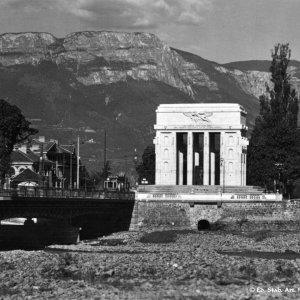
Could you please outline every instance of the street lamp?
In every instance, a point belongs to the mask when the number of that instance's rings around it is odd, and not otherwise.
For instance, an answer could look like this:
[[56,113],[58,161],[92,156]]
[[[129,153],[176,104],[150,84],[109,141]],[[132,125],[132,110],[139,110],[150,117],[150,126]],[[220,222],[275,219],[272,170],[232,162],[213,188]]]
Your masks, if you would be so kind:
[[279,192],[281,192],[280,189],[280,177],[281,177],[280,175],[283,168],[283,163],[276,163],[274,164],[276,168],[276,169],[278,172],[278,186]]
[[[133,174],[137,175],[136,171],[138,162],[138,157],[137,150],[135,147],[134,152],[134,157],[133,159],[134,163],[135,173]],[[135,187],[137,187],[138,183],[138,179],[136,175],[134,179],[135,181]]]
[[223,175],[223,194],[225,191],[225,159],[223,158],[220,159],[220,164],[223,169],[223,173],[222,171]]
[[148,183],[148,180],[145,178],[144,177],[141,181],[141,185],[143,186],[143,190],[145,191],[145,185],[149,184]]

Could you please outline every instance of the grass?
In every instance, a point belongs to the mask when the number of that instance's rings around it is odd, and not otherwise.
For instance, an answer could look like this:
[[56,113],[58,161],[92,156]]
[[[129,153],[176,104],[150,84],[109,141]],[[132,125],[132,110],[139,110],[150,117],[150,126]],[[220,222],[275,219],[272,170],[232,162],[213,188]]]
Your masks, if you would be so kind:
[[92,244],[92,246],[113,246],[126,245],[127,243],[125,241],[117,239],[109,239],[105,240],[101,240],[96,243]]
[[172,243],[176,241],[177,236],[176,232],[172,231],[173,230],[169,230],[167,231],[156,231],[149,233],[144,234],[140,239],[140,242],[145,243]]
[[139,241],[143,243],[172,243],[176,241],[178,233],[179,234],[188,234],[192,233],[193,234],[197,233],[196,231],[192,230],[166,230],[164,231],[154,231],[149,233],[145,233],[140,239]]
[[11,289],[8,287],[4,285],[2,286],[0,286],[0,295],[1,299],[3,299],[2,297],[12,296],[17,294],[21,291],[17,290]]
[[268,238],[270,238],[274,236],[274,232],[273,232],[269,230],[259,230],[261,231],[256,231],[248,233],[247,236],[248,237],[253,239],[257,242],[260,242]]
[[277,252],[257,251],[253,251],[247,250],[245,251],[218,251],[218,253],[227,255],[231,256],[235,256],[252,258],[271,259],[282,259],[289,260],[300,259],[300,253],[294,252],[295,251]]

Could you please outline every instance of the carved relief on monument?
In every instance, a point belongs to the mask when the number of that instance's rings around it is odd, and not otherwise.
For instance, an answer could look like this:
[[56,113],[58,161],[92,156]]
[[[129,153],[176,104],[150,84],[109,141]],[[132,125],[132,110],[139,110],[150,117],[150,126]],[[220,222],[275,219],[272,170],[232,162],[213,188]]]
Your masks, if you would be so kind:
[[187,112],[182,114],[186,115],[185,116],[189,118],[196,123],[209,123],[212,121],[208,118],[210,117],[214,114],[213,113],[209,113],[203,112],[205,113],[195,112]]

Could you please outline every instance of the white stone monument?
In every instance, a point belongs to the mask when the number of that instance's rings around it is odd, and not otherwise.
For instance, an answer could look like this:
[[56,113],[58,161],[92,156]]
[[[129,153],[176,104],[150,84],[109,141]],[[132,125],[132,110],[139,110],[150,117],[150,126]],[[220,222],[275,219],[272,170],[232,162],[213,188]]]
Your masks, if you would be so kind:
[[156,185],[211,185],[234,186],[246,186],[246,157],[248,141],[246,137],[247,128],[246,123],[246,112],[244,108],[238,104],[218,103],[212,104],[161,104],[156,111],[157,121],[154,127],[156,131],[156,136],[154,140],[156,156]]

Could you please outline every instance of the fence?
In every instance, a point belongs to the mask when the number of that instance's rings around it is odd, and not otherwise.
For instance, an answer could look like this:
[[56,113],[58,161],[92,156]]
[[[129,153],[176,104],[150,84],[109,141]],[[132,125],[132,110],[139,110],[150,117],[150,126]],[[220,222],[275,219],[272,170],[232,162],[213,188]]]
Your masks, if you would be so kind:
[[45,198],[43,197],[52,198],[78,198],[107,199],[114,199],[135,200],[135,193],[133,192],[108,191],[102,190],[92,190],[70,189],[58,189],[54,188],[52,189],[48,189],[32,187],[22,187],[18,188],[5,189],[0,190],[0,197],[38,197]]

